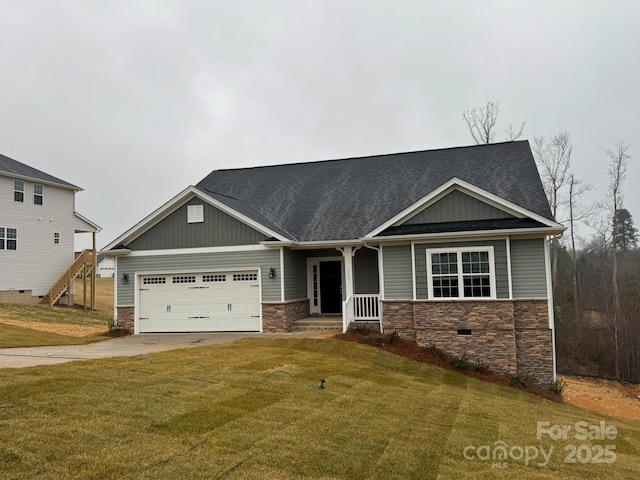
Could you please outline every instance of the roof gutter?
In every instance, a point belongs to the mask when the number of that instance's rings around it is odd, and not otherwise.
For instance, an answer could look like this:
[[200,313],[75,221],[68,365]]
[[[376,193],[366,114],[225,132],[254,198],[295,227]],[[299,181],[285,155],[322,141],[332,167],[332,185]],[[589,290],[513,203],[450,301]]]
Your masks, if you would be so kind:
[[377,243],[394,242],[405,240],[425,240],[436,239],[440,240],[449,239],[458,239],[456,240],[471,238],[479,238],[510,235],[525,235],[529,234],[540,235],[558,235],[563,233],[567,228],[544,227],[542,228],[531,228],[509,229],[489,230],[465,232],[445,232],[410,235],[396,235],[386,236],[364,237],[359,240],[365,242],[373,242]]
[[120,256],[124,256],[129,254],[133,251],[129,249],[116,249],[112,250],[104,250],[96,252],[100,255],[116,257]]

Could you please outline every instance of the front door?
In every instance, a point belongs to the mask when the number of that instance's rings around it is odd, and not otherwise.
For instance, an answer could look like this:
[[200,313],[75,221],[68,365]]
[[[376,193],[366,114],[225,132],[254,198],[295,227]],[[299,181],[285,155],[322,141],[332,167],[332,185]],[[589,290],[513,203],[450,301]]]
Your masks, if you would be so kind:
[[341,261],[322,261],[319,263],[320,295],[320,313],[329,314],[338,314],[342,312],[342,265]]

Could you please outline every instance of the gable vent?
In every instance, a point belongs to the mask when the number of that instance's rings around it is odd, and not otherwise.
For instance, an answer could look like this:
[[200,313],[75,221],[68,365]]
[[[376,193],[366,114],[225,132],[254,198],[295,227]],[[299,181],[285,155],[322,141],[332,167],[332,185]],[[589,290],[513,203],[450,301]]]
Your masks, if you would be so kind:
[[191,205],[187,207],[187,219],[188,223],[200,223],[204,222],[204,212],[203,205]]

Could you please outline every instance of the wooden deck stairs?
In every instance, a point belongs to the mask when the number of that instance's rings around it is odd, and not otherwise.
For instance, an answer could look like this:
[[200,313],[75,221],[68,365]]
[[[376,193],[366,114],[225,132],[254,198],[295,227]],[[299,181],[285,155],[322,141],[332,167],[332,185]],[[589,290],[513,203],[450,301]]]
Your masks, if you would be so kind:
[[89,306],[91,310],[95,309],[95,284],[96,252],[92,249],[85,249],[77,256],[75,260],[65,273],[63,273],[50,289],[48,293],[42,299],[41,303],[52,306],[58,302],[63,295],[69,292],[75,279],[83,274],[83,279],[85,283],[83,304],[85,309],[87,309],[87,290],[86,281],[90,280],[90,304]]

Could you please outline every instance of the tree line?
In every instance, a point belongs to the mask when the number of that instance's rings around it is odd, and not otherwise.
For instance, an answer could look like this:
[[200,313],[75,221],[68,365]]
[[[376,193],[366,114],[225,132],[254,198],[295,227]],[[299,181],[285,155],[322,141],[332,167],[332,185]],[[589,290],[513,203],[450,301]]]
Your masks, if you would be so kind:
[[[547,138],[537,135],[532,142],[532,150],[554,219],[568,227],[564,234],[549,238],[555,312],[557,365],[559,370],[640,383],[640,250],[638,246],[638,233],[631,214],[625,207],[624,188],[628,163],[631,159],[630,147],[623,139],[602,154],[608,163],[608,188],[600,201],[587,205],[583,200],[585,193],[592,189],[572,169],[573,146],[569,132],[564,131]],[[488,101],[485,106],[463,112],[463,117],[474,141],[479,144],[493,142],[497,132],[499,103]],[[521,138],[525,125],[524,121],[518,130],[508,127],[505,142]],[[578,235],[580,223],[594,233],[585,238]]]

